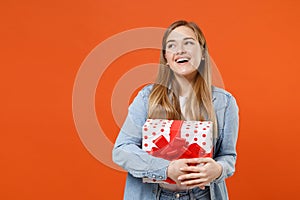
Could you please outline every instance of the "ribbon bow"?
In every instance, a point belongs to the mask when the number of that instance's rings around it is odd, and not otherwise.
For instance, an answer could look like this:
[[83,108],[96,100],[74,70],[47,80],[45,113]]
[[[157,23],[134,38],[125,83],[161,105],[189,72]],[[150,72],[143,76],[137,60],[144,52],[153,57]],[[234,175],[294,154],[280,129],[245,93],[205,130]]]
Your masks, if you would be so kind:
[[[211,157],[212,153],[206,153],[206,151],[200,146],[196,143],[193,143],[189,145],[186,139],[180,137],[181,128],[183,121],[178,120],[174,120],[171,127],[170,132],[170,142],[168,142],[166,138],[162,135],[161,135],[152,142],[156,145],[156,147],[152,147],[151,151],[147,153],[157,157],[163,158],[169,160],[174,160],[184,158],[192,158],[207,157]],[[165,181],[169,183],[175,184],[175,182],[169,178]]]

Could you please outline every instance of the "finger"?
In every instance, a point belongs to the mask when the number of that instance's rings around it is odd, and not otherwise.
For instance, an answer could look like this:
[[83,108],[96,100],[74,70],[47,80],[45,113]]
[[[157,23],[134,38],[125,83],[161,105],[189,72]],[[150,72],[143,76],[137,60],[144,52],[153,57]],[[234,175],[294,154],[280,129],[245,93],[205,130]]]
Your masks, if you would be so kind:
[[205,189],[205,186],[200,186],[199,184],[199,188],[203,190]]
[[208,157],[205,157],[201,158],[197,158],[185,159],[185,162],[190,163],[196,163],[194,164],[205,163],[213,161],[211,160],[213,159]]
[[200,172],[201,171],[201,167],[197,166],[188,166],[184,167],[181,167],[180,170],[184,172]]
[[181,185],[190,186],[197,186],[195,185],[203,187],[204,186],[205,188],[205,184],[203,183],[207,183],[207,179],[205,178],[200,178],[198,179],[191,179],[184,181],[181,182]]
[[209,182],[201,182],[203,183],[192,185],[186,186],[185,184],[185,186],[189,188],[193,188],[198,187],[203,190],[205,189],[205,187],[209,185]]
[[208,157],[204,157],[202,158],[198,158],[198,163],[206,163],[211,162],[214,160],[212,158]]
[[198,186],[200,189],[204,190],[206,186],[210,184],[207,180],[206,182],[203,182],[198,185]]
[[207,177],[203,174],[198,172],[196,173],[191,173],[180,175],[178,178],[179,181],[187,180],[192,179],[206,178]]
[[188,163],[192,160],[194,159],[186,158],[180,158],[182,159],[179,159],[177,160],[185,163]]

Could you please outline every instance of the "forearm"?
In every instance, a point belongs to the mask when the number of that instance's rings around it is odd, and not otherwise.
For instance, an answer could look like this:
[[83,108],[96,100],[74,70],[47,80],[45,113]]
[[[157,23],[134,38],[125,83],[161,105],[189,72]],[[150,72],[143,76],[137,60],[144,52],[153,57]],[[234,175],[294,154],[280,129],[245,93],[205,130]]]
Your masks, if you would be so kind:
[[222,171],[219,177],[214,180],[217,182],[222,181],[227,178],[233,175],[235,171],[235,169],[236,157],[234,156],[229,155],[225,156],[222,156],[214,158],[215,161],[222,166]]
[[134,176],[140,178],[146,177],[150,178],[154,178],[158,180],[165,180],[167,177],[166,172],[170,161],[150,155],[145,151],[141,149],[142,139],[142,132],[141,134],[142,129],[140,125],[136,125],[136,123],[132,121],[128,116],[120,132],[115,144],[113,151],[113,161],[119,165]]
[[237,158],[236,146],[238,135],[239,120],[238,113],[238,108],[234,97],[231,96],[231,97],[228,102],[228,104],[226,108],[224,120],[224,126],[220,129],[219,130],[219,136],[217,144],[216,153],[214,156],[214,160],[222,166],[222,174],[215,180],[217,181],[221,181],[228,177],[232,176],[234,174],[235,170],[236,156]]
[[135,177],[140,178],[153,178],[159,180],[165,180],[167,177],[166,171],[169,164],[169,161],[159,158],[154,157],[150,155],[142,150],[137,146],[133,144],[126,144],[128,145],[124,145],[117,147],[115,147],[113,151],[113,159],[115,163],[119,165]]

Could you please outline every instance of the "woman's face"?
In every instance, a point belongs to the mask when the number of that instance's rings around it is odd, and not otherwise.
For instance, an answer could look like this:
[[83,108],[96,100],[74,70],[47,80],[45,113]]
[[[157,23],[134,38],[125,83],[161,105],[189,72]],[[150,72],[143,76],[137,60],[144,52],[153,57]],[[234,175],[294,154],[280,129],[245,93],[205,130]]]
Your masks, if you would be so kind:
[[166,50],[165,57],[169,66],[176,76],[181,76],[188,77],[195,74],[200,63],[202,55],[201,47],[193,30],[188,27],[184,26],[179,26],[172,31],[167,38],[166,43]]

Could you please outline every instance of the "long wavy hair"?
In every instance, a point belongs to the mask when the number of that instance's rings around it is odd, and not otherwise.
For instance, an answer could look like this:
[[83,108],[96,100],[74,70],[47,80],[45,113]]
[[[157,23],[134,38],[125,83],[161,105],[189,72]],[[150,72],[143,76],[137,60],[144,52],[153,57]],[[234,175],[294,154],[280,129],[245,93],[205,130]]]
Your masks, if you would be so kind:
[[[156,80],[149,97],[148,118],[170,119],[175,120],[184,120],[186,116],[188,119],[197,121],[208,120],[212,121],[214,125],[214,137],[217,137],[217,122],[212,101],[212,84],[211,71],[208,51],[206,41],[203,33],[197,25],[193,22],[189,22],[181,20],[171,24],[164,34],[162,41],[162,47],[160,55],[160,64],[158,74]],[[166,41],[170,33],[179,26],[185,26],[191,29],[195,34],[202,50],[202,58],[195,77],[191,83],[192,93],[189,95],[185,104],[185,111],[181,111],[179,100],[179,91],[180,87],[177,82],[173,72],[167,64],[167,61],[165,57],[166,49]],[[181,114],[185,112],[185,117]]]

